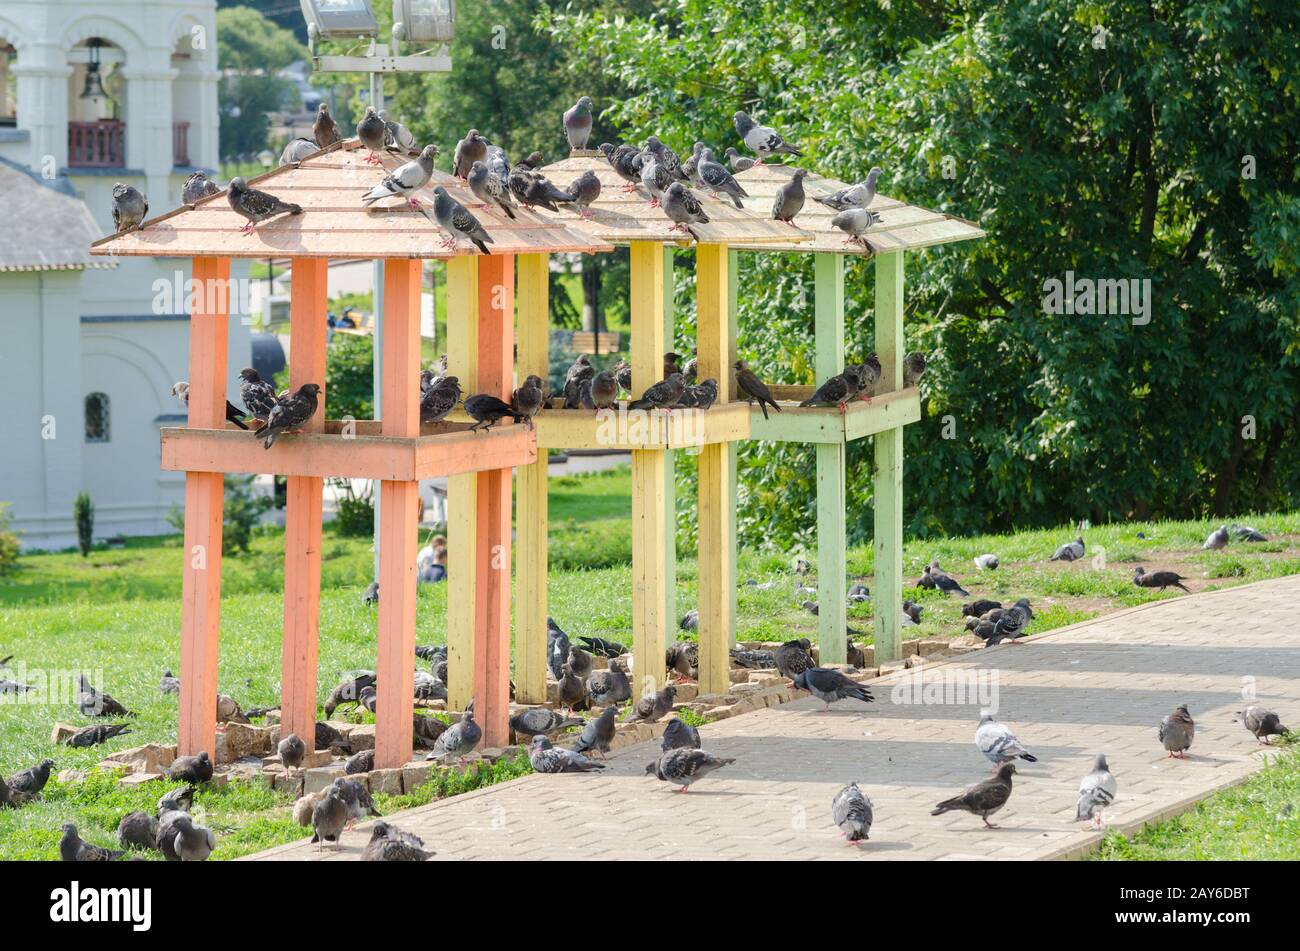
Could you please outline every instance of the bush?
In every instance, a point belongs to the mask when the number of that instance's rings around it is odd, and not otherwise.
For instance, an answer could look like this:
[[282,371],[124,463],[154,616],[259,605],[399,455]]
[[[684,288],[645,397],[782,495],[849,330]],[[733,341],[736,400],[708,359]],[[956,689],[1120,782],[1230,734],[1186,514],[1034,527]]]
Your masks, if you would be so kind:
[[326,364],[326,395],[329,417],[335,419],[351,416],[355,419],[373,419],[373,394],[374,390],[373,371],[373,337],[348,334],[335,334],[327,351]]
[[370,537],[374,530],[374,509],[370,490],[366,489],[359,495],[354,492],[351,481],[345,479],[330,481],[341,492],[337,504],[337,515],[335,523],[338,534],[345,537]]
[[93,547],[94,506],[88,494],[81,491],[77,496],[74,503],[74,516],[77,530],[79,551],[83,557],[87,557]]
[[10,515],[8,511],[9,503],[0,503],[0,576],[6,575],[16,566],[19,550],[18,534],[9,530]]
[[234,476],[226,475],[225,480],[225,491],[222,548],[225,555],[234,556],[242,552],[248,553],[253,530],[258,523],[262,514],[271,507],[272,500],[264,495],[257,495],[252,492],[253,475]]

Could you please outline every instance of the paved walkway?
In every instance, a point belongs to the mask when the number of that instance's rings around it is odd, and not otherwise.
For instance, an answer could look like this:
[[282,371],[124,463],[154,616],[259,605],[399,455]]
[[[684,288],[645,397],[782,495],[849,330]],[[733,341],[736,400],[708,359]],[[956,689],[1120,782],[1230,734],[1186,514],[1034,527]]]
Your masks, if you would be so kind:
[[[1212,792],[1236,783],[1261,766],[1266,755],[1234,716],[1246,688],[1290,723],[1300,720],[1300,576],[1146,605],[1030,640],[927,665],[923,677],[930,695],[947,683],[996,685],[997,714],[1041,760],[1022,764],[1009,806],[993,818],[1001,828],[989,831],[971,814],[928,815],[934,803],[989,775],[989,766],[972,742],[981,700],[905,705],[894,688],[914,684],[914,670],[869,682],[877,700],[869,709],[848,700],[822,715],[819,702],[806,699],[703,726],[704,748],[739,760],[682,796],[642,773],[658,746],[644,743],[613,757],[603,774],[536,775],[391,816],[393,824],[421,835],[442,859],[872,859],[1059,858],[1084,854],[1100,837],[1073,820],[1078,782],[1097,752],[1106,752],[1120,792],[1106,820],[1123,831],[1178,812]],[[830,819],[830,801],[840,785],[856,779],[874,800],[876,819],[869,842],[859,850],[845,847]],[[1155,736],[1160,718],[1185,702],[1196,720],[1196,740],[1186,761],[1167,760]],[[261,853],[255,859],[356,859],[369,834],[367,825],[345,836],[339,853],[318,855],[306,841]]]

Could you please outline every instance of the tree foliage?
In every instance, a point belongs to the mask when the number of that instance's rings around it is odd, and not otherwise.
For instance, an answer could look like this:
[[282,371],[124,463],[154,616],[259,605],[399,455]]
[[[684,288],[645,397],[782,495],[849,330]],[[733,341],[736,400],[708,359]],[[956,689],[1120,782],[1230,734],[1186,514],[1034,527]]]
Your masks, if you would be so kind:
[[217,13],[218,61],[223,74],[219,85],[220,140],[223,153],[230,156],[255,152],[266,147],[269,124],[267,113],[283,108],[294,93],[292,84],[276,74],[278,70],[307,57],[307,51],[290,31],[277,26],[251,7],[238,6],[219,9]]

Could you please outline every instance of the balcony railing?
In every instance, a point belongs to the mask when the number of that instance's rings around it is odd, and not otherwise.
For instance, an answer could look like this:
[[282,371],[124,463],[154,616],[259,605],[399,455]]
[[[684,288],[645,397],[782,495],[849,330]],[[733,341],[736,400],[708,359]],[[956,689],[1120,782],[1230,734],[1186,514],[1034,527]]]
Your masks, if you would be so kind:
[[88,122],[78,121],[69,123],[69,163],[70,167],[93,168],[119,168],[125,166],[125,150],[124,146],[125,122],[118,120],[100,120]]
[[173,166],[188,166],[190,162],[188,147],[188,133],[190,125],[189,121],[173,121],[172,126],[173,152]]

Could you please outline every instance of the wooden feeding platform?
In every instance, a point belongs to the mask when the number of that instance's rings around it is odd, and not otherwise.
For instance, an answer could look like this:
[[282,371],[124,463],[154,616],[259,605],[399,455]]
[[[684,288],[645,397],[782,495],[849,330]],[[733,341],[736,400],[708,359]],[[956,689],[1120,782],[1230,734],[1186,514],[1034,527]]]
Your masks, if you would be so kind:
[[751,418],[748,403],[740,402],[712,406],[705,410],[690,408],[650,411],[627,409],[626,401],[613,408],[601,410],[546,408],[535,417],[538,448],[642,450],[651,449],[671,450],[692,448],[749,438]]
[[767,419],[756,406],[751,410],[749,438],[760,440],[839,444],[871,436],[920,420],[919,390],[912,387],[872,397],[869,402],[856,399],[847,404],[844,413],[834,406],[800,407],[799,403],[813,395],[816,387],[774,385],[769,388],[781,408],[781,413],[769,408]]
[[[418,479],[446,474],[457,498],[447,533],[454,566],[448,584],[449,687],[457,710],[473,695],[487,746],[504,745],[509,735],[510,572],[500,570],[511,549],[511,469],[536,463],[536,433],[519,424],[470,433],[457,421],[422,426],[419,419],[420,303],[423,258],[446,258],[449,372],[459,377],[466,395],[485,392],[509,399],[514,383],[515,263],[522,260],[521,278],[544,266],[548,253],[609,250],[609,245],[550,216],[521,210],[513,221],[493,209],[474,209],[493,241],[486,257],[467,244],[446,248],[432,215],[432,187],[441,183],[466,206],[478,204],[468,189],[440,172],[418,196],[425,208],[414,212],[396,198],[365,209],[360,198],[403,161],[386,155],[381,166],[368,164],[353,140],[292,166],[280,167],[249,182],[304,210],[260,223],[249,236],[223,193],[144,222],[140,229],[96,242],[91,253],[192,257],[188,426],[162,431],[163,467],[186,472],[179,746],[182,755],[214,750],[220,618],[223,481],[225,472],[270,472],[287,476],[281,709],[283,730],[311,738],[315,734],[323,480],[328,477],[366,477],[380,481],[376,766],[397,767],[412,757]],[[267,451],[255,435],[225,425],[230,258],[291,257],[290,386],[321,384],[318,412],[300,434],[285,434]],[[329,421],[325,373],[328,260],[383,259],[381,420]],[[535,304],[524,289],[520,307]]]

